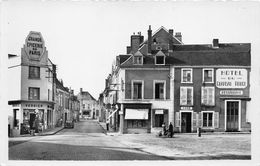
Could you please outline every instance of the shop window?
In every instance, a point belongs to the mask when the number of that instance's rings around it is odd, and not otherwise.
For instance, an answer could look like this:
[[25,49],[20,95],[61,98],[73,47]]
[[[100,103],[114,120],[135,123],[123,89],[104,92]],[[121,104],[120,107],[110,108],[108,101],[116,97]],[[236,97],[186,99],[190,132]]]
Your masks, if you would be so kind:
[[34,66],[29,66],[29,78],[32,79],[39,79],[40,77],[40,67]]
[[133,56],[133,63],[137,65],[139,65],[143,64],[143,57],[141,56]]
[[155,127],[162,127],[162,125],[164,121],[164,114],[155,114]]
[[184,83],[192,83],[192,69],[182,69],[181,72],[181,82]]
[[29,100],[40,100],[40,88],[30,87],[29,88]]
[[165,99],[165,81],[161,81],[163,82],[155,82],[154,85],[154,92],[155,94],[154,95],[155,99]]
[[202,87],[201,97],[201,101],[202,105],[206,105],[213,106],[215,105],[215,88],[213,87]]
[[184,106],[189,105],[193,105],[193,87],[180,87],[180,105]]
[[132,98],[135,99],[142,99],[143,98],[142,85],[143,85],[142,81],[134,81],[132,84],[133,91],[132,92]]
[[146,120],[127,120],[127,127],[130,128],[146,128],[147,126]]
[[213,81],[214,75],[214,70],[212,69],[203,69],[203,83],[214,83],[214,79]]
[[213,127],[213,112],[204,112],[202,113],[203,119],[203,127]]

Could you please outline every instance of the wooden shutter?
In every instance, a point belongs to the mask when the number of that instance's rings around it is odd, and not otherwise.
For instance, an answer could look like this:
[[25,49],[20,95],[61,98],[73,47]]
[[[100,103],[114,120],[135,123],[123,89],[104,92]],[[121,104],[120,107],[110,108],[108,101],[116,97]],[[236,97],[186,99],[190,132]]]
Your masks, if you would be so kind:
[[193,117],[192,121],[193,125],[193,131],[196,131],[197,125],[197,113],[195,112],[193,112]]
[[198,115],[198,127],[202,127],[202,112],[199,112]]
[[180,87],[180,105],[187,105],[187,88],[185,87]]
[[204,87],[202,87],[201,96],[201,103],[205,105],[207,104],[207,89]]
[[219,112],[214,112],[214,128],[219,128]]
[[175,127],[180,127],[180,112],[176,112],[175,115]]
[[215,100],[214,95],[214,87],[210,87],[209,89],[208,87],[208,104],[210,105],[214,105],[215,102],[213,101]]

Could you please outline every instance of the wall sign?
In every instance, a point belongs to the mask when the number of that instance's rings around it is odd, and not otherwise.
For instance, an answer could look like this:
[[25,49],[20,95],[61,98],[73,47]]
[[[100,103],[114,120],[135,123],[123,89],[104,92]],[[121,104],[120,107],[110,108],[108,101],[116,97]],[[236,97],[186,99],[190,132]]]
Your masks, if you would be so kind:
[[243,91],[241,90],[221,90],[220,93],[220,95],[233,95],[238,96],[239,95],[243,95]]
[[247,70],[245,69],[217,69],[216,72],[216,86],[219,88],[246,88],[247,86]]
[[31,59],[35,60],[39,60],[41,55],[44,53],[45,46],[44,41],[40,32],[37,32],[31,31],[27,37],[26,39],[25,46],[25,50],[27,54],[30,58]]

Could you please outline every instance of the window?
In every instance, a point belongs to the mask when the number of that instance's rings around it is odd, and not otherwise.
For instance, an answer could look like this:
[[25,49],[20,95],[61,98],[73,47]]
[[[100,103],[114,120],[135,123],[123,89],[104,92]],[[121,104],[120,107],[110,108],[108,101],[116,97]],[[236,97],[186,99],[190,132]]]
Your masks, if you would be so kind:
[[193,87],[180,87],[180,105],[193,105]]
[[40,88],[29,87],[29,100],[40,100]]
[[134,64],[139,64],[137,65],[143,64],[143,57],[141,56],[134,56],[133,59],[134,60]]
[[213,127],[213,112],[202,112],[203,120],[203,127]]
[[154,86],[154,98],[157,99],[165,99],[165,81],[155,81]]
[[147,127],[147,123],[146,120],[127,120],[127,127],[130,128],[146,128]]
[[203,82],[206,83],[214,83],[214,79],[213,81],[214,76],[213,78],[214,70],[212,69],[203,69]]
[[33,66],[29,66],[29,78],[35,79],[36,78],[40,78],[40,67]]
[[215,90],[214,87],[202,87],[201,97],[201,101],[202,105],[206,105],[213,106],[215,105],[215,93],[214,95]]
[[192,83],[192,69],[182,69],[182,73],[181,76],[182,74],[181,78],[182,76],[181,82],[184,83]]
[[134,83],[133,81],[132,87],[133,89],[132,94],[132,98],[135,99],[142,99],[143,97],[142,92],[143,94],[142,89],[142,84],[143,84],[141,80],[141,82],[139,81],[135,81]]
[[160,65],[164,65],[165,63],[165,56],[155,56],[155,64]]

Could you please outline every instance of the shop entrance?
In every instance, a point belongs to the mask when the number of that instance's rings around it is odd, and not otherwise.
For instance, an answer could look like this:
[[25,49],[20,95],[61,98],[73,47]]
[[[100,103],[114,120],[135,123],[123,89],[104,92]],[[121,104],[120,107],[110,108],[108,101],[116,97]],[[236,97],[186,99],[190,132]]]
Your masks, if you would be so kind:
[[192,128],[191,123],[191,116],[192,118],[191,114],[192,116],[191,112],[181,112],[181,132],[184,133],[190,133],[191,131],[191,126]]
[[226,131],[238,131],[239,129],[239,101],[227,101],[226,104]]
[[[33,125],[36,117],[36,114],[34,113],[30,113],[30,117],[29,121],[30,129],[33,129]],[[35,127],[35,126],[34,125],[34,127]]]

